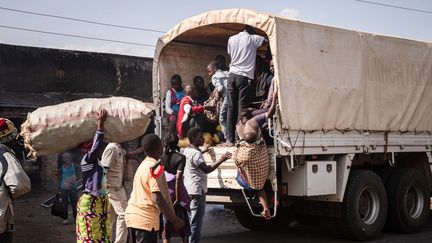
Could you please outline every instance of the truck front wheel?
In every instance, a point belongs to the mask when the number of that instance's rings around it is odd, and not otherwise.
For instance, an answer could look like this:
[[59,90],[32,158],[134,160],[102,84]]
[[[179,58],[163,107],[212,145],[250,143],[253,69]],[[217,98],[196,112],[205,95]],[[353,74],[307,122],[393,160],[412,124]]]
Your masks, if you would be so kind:
[[353,170],[349,177],[342,205],[342,216],[336,220],[338,231],[345,237],[356,240],[365,241],[371,240],[377,238],[380,234],[386,222],[387,210],[387,200],[385,188],[383,182],[377,174],[368,170]]
[[420,231],[424,225],[428,222],[429,214],[430,197],[427,188],[427,184],[423,174],[416,169],[410,168],[405,169],[400,169],[394,172],[386,184],[387,191],[387,195],[389,202],[388,223],[391,228],[398,231],[408,233],[416,233]]

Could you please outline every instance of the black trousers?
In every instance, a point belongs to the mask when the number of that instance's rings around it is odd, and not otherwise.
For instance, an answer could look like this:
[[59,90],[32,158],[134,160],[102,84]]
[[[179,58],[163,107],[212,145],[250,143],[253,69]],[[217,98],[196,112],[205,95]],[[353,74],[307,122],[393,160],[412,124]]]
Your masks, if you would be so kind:
[[129,243],[157,243],[158,237],[158,232],[153,229],[152,231],[148,231],[140,229],[132,228],[128,228],[128,232],[129,236],[128,235],[129,241]]
[[255,96],[254,94],[255,90],[253,88],[252,84],[252,80],[245,76],[230,73],[227,85],[228,112],[227,113],[227,131],[226,136],[227,142],[234,143],[235,139],[235,133],[236,125],[239,119],[239,114],[242,110],[247,108],[253,100]]
[[197,127],[201,129],[201,131],[203,131],[205,122],[204,114],[202,113],[198,113],[200,114],[195,114],[194,116],[190,117],[188,121],[184,122],[182,125],[182,137],[187,137],[188,131],[193,127]]

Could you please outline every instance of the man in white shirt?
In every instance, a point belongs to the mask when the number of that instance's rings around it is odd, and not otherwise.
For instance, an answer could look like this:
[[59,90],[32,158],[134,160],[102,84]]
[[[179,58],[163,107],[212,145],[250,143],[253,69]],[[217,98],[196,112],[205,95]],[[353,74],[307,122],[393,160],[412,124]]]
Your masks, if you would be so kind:
[[101,163],[107,169],[107,189],[109,193],[108,195],[111,206],[110,215],[110,222],[111,232],[114,237],[114,226],[116,226],[115,235],[112,242],[119,243],[127,242],[127,235],[128,233],[125,221],[125,212],[127,205],[127,195],[123,184],[124,178],[124,171],[127,158],[136,158],[136,152],[129,153],[122,148],[121,144],[115,143],[109,143],[103,153]]
[[[210,173],[220,166],[221,162],[222,163],[231,157],[231,153],[227,152],[215,163],[208,165],[205,162],[203,158],[203,152],[198,148],[204,144],[204,141],[201,130],[195,127],[189,130],[188,137],[190,144],[183,152],[186,158],[186,164],[184,174],[184,184],[191,199],[190,206],[190,214],[191,234],[189,242],[192,243],[198,243],[200,239],[200,234],[202,225],[202,221],[205,213],[205,204],[207,189],[207,174]],[[205,147],[204,152],[209,148]]]
[[227,84],[228,111],[227,118],[227,143],[235,143],[235,126],[238,120],[238,116],[239,110],[246,109],[254,97],[253,90],[250,88],[252,80],[254,79],[255,64],[257,49],[267,42],[265,38],[256,34],[255,30],[247,25],[243,31],[229,38],[228,43],[227,51],[231,58],[229,73],[229,78]]

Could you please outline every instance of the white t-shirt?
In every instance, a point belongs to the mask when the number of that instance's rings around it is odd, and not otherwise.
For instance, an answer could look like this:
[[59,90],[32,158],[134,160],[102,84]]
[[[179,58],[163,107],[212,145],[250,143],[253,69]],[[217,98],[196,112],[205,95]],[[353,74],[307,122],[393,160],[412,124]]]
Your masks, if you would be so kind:
[[226,97],[227,87],[227,82],[229,74],[227,71],[223,71],[219,69],[218,69],[212,77],[211,80],[212,83],[218,91],[218,92],[222,92],[223,97]]
[[168,90],[165,97],[165,109],[167,114],[173,114],[173,109],[171,107],[171,89],[168,89]]
[[258,35],[251,35],[245,31],[243,31],[229,38],[228,43],[227,51],[231,58],[230,68],[229,72],[239,75],[245,76],[251,79],[254,79],[254,74],[256,55],[257,49],[267,40],[263,37]]
[[189,195],[202,195],[203,192],[207,194],[207,174],[198,167],[201,163],[205,163],[203,156],[201,151],[196,148],[190,146],[184,149],[183,154],[186,158],[186,163],[184,173],[184,183],[187,191]]

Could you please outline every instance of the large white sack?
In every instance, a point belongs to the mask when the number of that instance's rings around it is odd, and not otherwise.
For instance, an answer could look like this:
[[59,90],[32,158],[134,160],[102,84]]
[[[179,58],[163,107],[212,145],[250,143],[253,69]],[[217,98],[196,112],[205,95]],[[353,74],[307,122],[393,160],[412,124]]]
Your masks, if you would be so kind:
[[33,112],[28,114],[27,119],[22,125],[20,135],[23,137],[26,148],[30,150],[31,155],[35,157],[64,151],[78,146],[82,143],[92,140],[96,129],[96,125],[95,114],[101,109],[107,110],[108,114],[105,124],[105,142],[122,142],[134,139],[145,133],[150,121],[151,114],[154,108],[153,104],[145,103],[131,98],[121,97],[111,97],[113,98],[89,99],[85,99],[39,108]]

